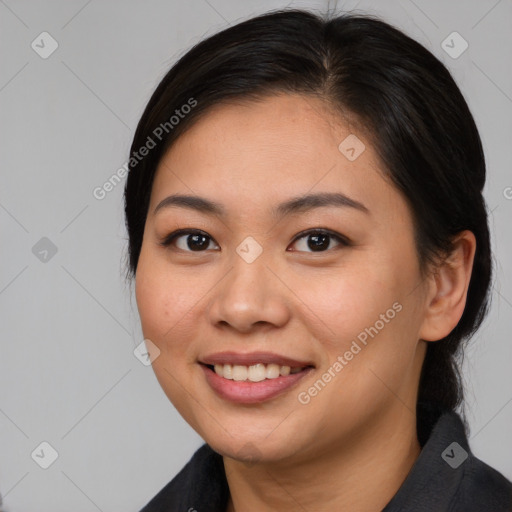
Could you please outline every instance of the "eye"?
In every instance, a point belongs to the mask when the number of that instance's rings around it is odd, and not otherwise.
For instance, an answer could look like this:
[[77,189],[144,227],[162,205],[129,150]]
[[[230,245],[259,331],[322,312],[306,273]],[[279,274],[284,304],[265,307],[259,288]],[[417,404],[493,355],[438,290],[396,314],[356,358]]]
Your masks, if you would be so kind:
[[[214,240],[206,233],[200,230],[192,229],[181,229],[168,234],[159,244],[165,247],[173,245],[179,249],[186,252],[204,252]],[[325,252],[333,247],[331,243],[333,238],[340,246],[349,246],[350,242],[346,238],[339,234],[329,230],[316,228],[299,233],[292,243],[296,243],[307,238],[307,242],[302,242],[302,247],[296,250],[308,252],[308,248],[312,252]],[[220,248],[215,242],[216,249]]]
[[299,251],[307,251],[308,247],[313,252],[325,252],[331,248],[331,238],[337,241],[340,246],[349,246],[350,244],[346,238],[339,234],[326,229],[318,229],[318,228],[299,233],[299,235],[295,238],[294,243],[301,241],[303,239],[308,239],[304,242],[302,242],[302,247]]
[[161,246],[167,247],[173,244],[177,246],[178,249],[188,252],[204,252],[208,247],[211,241],[214,241],[209,235],[202,231],[198,230],[192,230],[180,229],[166,236],[160,243]]

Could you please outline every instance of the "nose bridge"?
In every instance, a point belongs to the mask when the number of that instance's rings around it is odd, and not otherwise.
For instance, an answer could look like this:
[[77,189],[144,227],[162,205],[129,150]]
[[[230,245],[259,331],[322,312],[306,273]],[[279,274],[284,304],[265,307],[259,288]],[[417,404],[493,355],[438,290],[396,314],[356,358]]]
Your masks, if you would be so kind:
[[214,295],[213,303],[210,309],[211,321],[217,323],[222,322],[227,323],[241,331],[249,331],[254,324],[263,322],[275,324],[283,323],[287,315],[286,301],[283,294],[284,289],[271,271],[267,267],[270,263],[269,258],[270,252],[263,251],[263,247],[255,238],[248,236],[236,248],[230,259],[230,271],[222,282]]

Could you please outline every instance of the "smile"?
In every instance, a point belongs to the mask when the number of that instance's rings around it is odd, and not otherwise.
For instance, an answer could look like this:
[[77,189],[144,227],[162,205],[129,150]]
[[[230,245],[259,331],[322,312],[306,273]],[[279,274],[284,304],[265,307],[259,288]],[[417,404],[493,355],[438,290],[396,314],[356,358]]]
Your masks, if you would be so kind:
[[[297,384],[301,380],[314,370],[313,366],[299,367],[282,366],[275,364],[256,364],[248,366],[238,365],[213,365],[199,364],[209,386],[216,395],[223,399],[236,404],[256,404],[265,402],[291,391]],[[275,377],[277,370],[279,374]]]
[[[232,364],[217,364],[213,365],[213,369],[217,375],[225,379],[237,381],[244,381],[259,382],[268,379],[275,379],[281,376],[285,377],[291,374],[298,373],[304,369],[303,367],[296,367],[292,368],[285,365],[281,366],[277,364],[268,364],[259,363],[248,366]],[[211,364],[209,369],[212,369]]]

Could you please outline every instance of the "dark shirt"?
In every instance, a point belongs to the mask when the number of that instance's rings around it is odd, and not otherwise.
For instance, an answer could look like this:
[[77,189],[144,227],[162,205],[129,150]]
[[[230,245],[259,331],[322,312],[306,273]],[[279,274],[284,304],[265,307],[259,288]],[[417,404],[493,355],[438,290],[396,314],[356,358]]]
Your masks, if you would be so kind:
[[[422,423],[424,432],[418,431],[418,436],[422,451],[402,485],[382,512],[512,512],[512,483],[501,474],[471,454],[462,420],[455,412],[446,412],[436,421],[431,423],[432,428],[424,428],[428,421]],[[226,512],[229,494],[222,456],[204,444],[196,452],[175,478],[162,489],[140,512]]]

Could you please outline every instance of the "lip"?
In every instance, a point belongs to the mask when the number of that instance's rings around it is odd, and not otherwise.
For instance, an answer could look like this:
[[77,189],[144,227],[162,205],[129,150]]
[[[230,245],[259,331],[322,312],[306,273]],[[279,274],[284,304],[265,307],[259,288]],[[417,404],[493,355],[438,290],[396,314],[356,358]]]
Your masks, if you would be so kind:
[[259,363],[268,364],[277,364],[281,366],[290,366],[291,368],[313,366],[315,365],[310,361],[300,361],[281,355],[268,352],[259,352],[243,353],[228,351],[211,354],[204,357],[199,362],[206,365],[225,364],[234,364],[248,366]]
[[300,372],[286,376],[281,376],[274,379],[267,379],[258,382],[244,381],[236,381],[224,378],[216,374],[215,371],[205,364],[200,364],[208,383],[215,393],[222,398],[235,403],[246,404],[252,404],[261,403],[269,400],[288,391],[313,370],[313,367],[309,367]]

